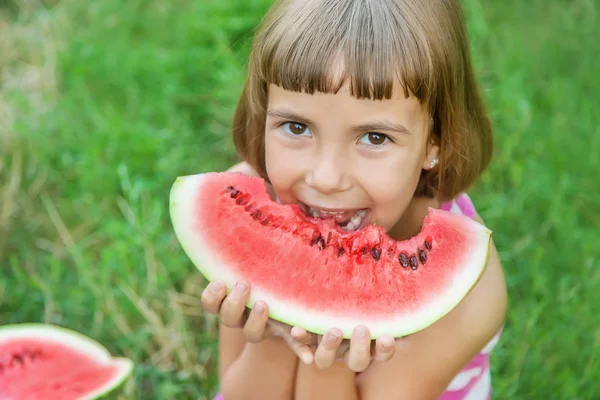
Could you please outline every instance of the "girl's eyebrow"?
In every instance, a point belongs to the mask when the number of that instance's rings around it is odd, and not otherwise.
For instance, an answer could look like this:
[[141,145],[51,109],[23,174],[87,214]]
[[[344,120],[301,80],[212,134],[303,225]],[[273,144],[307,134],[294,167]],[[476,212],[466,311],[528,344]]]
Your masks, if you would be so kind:
[[405,126],[386,120],[376,120],[371,122],[370,122],[353,127],[353,129],[356,133],[369,132],[387,131],[394,132],[400,134],[410,135],[411,133]]
[[[411,133],[405,126],[388,120],[377,120],[367,123],[358,125],[352,128],[352,131],[358,133],[368,132],[387,131],[401,134],[410,135]],[[309,119],[301,116],[291,111],[281,108],[275,108],[267,111],[267,116],[276,117],[301,123],[314,126],[314,123]]]
[[308,125],[314,125],[314,123],[310,120],[292,112],[282,108],[275,108],[267,111],[267,115],[272,117],[276,117],[284,119],[302,123]]

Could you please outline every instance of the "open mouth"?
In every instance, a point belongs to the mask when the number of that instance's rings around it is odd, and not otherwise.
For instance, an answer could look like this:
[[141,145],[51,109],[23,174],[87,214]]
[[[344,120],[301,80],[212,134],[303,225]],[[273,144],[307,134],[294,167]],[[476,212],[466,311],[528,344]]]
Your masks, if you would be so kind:
[[323,209],[301,203],[300,204],[302,209],[309,217],[324,219],[334,219],[337,225],[343,230],[349,232],[356,231],[365,227],[368,223],[370,213],[370,209],[366,208],[354,209],[338,209],[334,210],[328,209]]

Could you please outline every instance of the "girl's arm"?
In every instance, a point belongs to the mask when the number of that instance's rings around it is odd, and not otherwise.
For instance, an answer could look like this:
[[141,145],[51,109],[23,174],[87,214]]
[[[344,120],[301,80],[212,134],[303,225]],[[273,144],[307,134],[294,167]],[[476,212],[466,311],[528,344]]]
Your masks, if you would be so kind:
[[219,370],[221,391],[225,400],[254,399],[292,400],[293,396],[297,362],[297,357],[282,339],[270,337],[258,343],[246,343],[241,328],[231,328],[221,325],[219,339],[219,346],[220,366]]
[[321,369],[314,363],[307,365],[303,363],[299,363],[296,376],[295,393],[294,400],[359,400],[358,393],[355,381],[355,372],[350,369],[342,362],[337,362],[332,366],[325,369]]
[[497,251],[492,243],[488,267],[480,281],[466,298],[452,311],[436,323],[424,330],[397,341],[396,351],[391,360],[384,363],[374,363],[357,378],[357,382],[361,400],[390,400],[394,399],[435,400],[443,393],[451,381],[472,358],[477,355],[501,328],[506,314],[507,300],[505,281]]

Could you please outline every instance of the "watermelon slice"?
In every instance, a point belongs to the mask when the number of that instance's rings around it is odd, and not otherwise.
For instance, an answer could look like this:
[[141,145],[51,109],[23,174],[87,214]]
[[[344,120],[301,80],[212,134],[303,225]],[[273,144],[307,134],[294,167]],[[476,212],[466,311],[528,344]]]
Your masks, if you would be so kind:
[[120,386],[131,373],[133,368],[133,362],[126,358],[113,358],[103,346],[79,333],[57,326],[45,324],[19,324],[0,327],[0,400],[73,400],[96,399],[107,394]]
[[321,334],[334,327],[339,328],[347,339],[358,324],[367,325],[373,338],[383,335],[403,336],[425,328],[452,310],[469,292],[478,281],[486,268],[492,231],[472,219],[446,211],[430,209],[419,234],[405,241],[395,241],[380,227],[373,225],[351,232],[343,230],[333,220],[310,217],[299,205],[283,205],[271,200],[262,179],[232,172],[219,173],[213,172],[176,178],[169,197],[171,217],[176,235],[187,255],[209,281],[224,280],[229,287],[242,278],[251,284],[251,295],[247,305],[251,307],[259,298],[269,305],[271,318]]

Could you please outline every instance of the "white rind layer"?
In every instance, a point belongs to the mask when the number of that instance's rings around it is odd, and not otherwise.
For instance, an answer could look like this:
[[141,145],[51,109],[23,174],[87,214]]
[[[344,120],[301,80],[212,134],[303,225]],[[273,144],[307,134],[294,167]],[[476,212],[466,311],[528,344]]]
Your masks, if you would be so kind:
[[[446,291],[437,295],[434,300],[427,304],[421,304],[418,313],[386,316],[385,319],[370,319],[367,313],[359,323],[368,327],[372,338],[387,335],[401,337],[423,329],[441,318],[457,305],[480,279],[487,265],[491,235],[491,231],[481,224],[469,219],[468,221],[478,242],[473,243],[473,250],[469,257],[469,263],[455,275],[452,283],[448,285]],[[209,281],[223,280],[230,289],[241,277],[236,275],[217,254],[211,252],[200,227],[196,226],[193,216],[197,213],[194,205],[196,197],[207,174],[196,174],[177,178],[172,188],[170,196],[170,211],[173,225],[177,237],[189,258]],[[356,318],[345,318],[341,315],[321,313],[299,307],[283,299],[273,296],[255,283],[251,288],[251,293],[247,306],[251,308],[257,299],[268,303],[271,318],[275,319],[293,326],[297,325],[309,331],[323,335],[328,329],[336,327],[342,331],[345,338],[349,338],[357,324]]]
[[108,393],[117,387],[133,372],[134,362],[128,358],[112,357],[108,350],[97,342],[77,332],[51,324],[24,323],[22,324],[7,325],[0,327],[0,344],[8,342],[12,340],[20,340],[27,339],[38,340],[42,343],[49,343],[53,342],[73,349],[87,356],[92,360],[101,364],[113,366],[117,366],[119,371],[112,379],[93,392],[89,392],[77,400],[89,400],[97,398],[100,395]]

